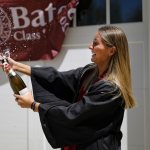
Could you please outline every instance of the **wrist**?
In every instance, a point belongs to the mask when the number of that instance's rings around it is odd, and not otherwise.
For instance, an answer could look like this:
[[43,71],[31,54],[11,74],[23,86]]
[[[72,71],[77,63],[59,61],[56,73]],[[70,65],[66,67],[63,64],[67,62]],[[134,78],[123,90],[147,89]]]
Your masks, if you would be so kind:
[[36,102],[34,100],[31,104],[30,108],[34,111],[35,110]]
[[34,100],[31,104],[31,107],[30,107],[34,112],[38,112],[38,110],[40,103],[39,103],[35,101]]
[[37,112],[39,111],[39,107],[40,103],[36,102],[35,109],[34,111]]

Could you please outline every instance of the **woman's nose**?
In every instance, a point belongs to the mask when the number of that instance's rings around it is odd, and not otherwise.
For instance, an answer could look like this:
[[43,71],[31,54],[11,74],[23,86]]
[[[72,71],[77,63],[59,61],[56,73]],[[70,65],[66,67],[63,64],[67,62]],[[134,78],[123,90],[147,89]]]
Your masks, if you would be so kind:
[[92,42],[89,46],[89,49],[92,50],[93,49],[93,45]]

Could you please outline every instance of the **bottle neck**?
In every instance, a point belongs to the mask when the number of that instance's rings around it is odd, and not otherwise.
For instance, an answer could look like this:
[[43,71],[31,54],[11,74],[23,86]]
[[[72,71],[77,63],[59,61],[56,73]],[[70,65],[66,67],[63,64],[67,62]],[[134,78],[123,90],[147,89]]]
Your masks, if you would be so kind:
[[15,76],[16,74],[16,73],[11,67],[8,72],[5,72],[9,75],[7,76]]
[[5,69],[4,70],[8,76],[15,76],[17,74],[15,72],[11,67],[7,60],[8,59],[4,59],[3,58],[2,63]]

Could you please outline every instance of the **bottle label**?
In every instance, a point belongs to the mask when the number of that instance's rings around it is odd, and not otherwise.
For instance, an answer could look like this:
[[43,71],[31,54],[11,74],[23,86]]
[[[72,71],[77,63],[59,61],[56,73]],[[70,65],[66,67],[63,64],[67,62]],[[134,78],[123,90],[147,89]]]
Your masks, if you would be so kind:
[[28,88],[25,88],[19,91],[20,96],[21,95],[25,95],[28,91],[29,92]]

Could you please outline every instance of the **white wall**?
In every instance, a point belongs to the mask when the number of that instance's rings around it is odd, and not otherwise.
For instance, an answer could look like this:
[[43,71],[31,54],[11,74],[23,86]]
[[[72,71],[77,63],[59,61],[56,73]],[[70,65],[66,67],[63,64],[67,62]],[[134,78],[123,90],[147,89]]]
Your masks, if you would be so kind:
[[[6,78],[3,73],[4,72],[0,71],[0,121],[0,150],[12,150],[10,149],[17,150],[27,150],[28,141],[27,138],[27,133],[28,135],[27,128],[27,112],[28,111],[19,109],[17,105],[16,106],[15,101],[12,95],[12,92]],[[18,144],[19,143],[21,144]]]

